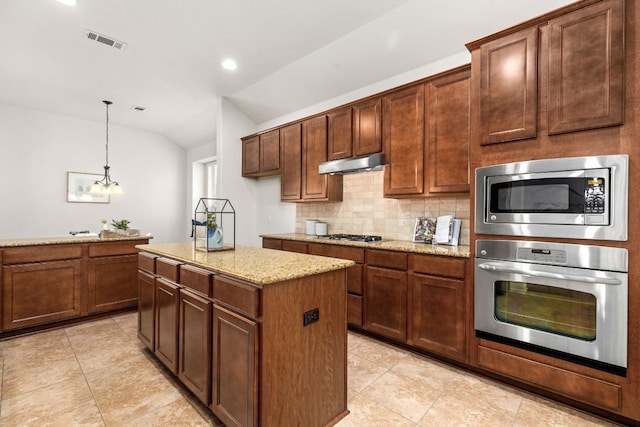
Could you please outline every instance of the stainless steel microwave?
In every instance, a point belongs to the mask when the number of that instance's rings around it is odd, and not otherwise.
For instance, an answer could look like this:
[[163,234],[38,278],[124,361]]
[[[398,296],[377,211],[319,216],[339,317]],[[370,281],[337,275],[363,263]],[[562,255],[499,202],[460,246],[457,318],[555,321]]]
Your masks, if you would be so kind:
[[627,241],[628,193],[628,155],[608,155],[527,161],[477,168],[475,172],[475,233],[483,234]]

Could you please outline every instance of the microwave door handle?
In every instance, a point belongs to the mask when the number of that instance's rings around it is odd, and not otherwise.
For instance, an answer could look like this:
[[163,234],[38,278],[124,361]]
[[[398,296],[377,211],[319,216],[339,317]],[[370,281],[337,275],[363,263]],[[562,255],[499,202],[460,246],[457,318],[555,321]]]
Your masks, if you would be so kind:
[[482,263],[477,265],[481,269],[488,271],[503,272],[519,274],[532,277],[539,277],[573,281],[589,283],[596,283],[608,285],[620,285],[621,283],[620,279],[610,278],[599,278],[580,276],[568,274],[562,274],[538,271],[525,270],[511,267],[498,263]]

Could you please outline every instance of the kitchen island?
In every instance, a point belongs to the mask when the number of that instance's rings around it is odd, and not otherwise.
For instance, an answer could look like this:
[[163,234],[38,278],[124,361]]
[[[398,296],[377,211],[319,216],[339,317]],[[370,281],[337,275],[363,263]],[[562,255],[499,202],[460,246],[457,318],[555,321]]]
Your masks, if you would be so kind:
[[231,251],[202,252],[195,249],[193,243],[139,245],[139,315],[138,336],[164,365],[172,372],[227,425],[250,426],[298,425],[313,426],[333,425],[347,414],[346,351],[346,269],[353,265],[353,261],[240,246]]
[[19,239],[0,239],[0,267],[2,271],[0,278],[2,318],[0,324],[0,338],[6,337],[64,325],[69,323],[88,320],[120,311],[135,309],[137,302],[136,275],[138,244],[148,243],[150,236],[126,236],[111,238],[100,238],[96,236],[79,236]]

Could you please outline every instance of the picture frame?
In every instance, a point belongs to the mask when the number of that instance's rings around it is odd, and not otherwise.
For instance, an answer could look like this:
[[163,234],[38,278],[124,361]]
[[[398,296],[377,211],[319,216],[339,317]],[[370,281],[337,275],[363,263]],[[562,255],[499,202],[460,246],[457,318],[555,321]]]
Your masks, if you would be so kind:
[[66,201],[70,203],[101,203],[105,204],[110,203],[110,194],[94,194],[89,191],[94,182],[103,178],[103,175],[99,174],[76,172],[67,172],[67,188]]
[[433,243],[435,234],[436,226],[437,219],[430,217],[417,217],[416,220],[413,234],[412,239],[413,242],[428,243]]

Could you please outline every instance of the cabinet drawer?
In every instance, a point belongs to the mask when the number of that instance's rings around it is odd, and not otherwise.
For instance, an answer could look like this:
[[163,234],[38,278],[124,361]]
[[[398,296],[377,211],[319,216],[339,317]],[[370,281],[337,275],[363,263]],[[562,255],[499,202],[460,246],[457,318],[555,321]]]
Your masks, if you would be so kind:
[[351,260],[361,264],[364,263],[365,256],[364,255],[364,249],[358,248],[335,245],[310,243],[308,246],[308,254],[344,259]]
[[417,273],[428,274],[433,275],[450,277],[462,279],[465,277],[465,264],[466,260],[462,258],[421,255],[412,255],[413,267],[413,271]]
[[364,265],[360,264],[355,264],[357,265],[352,266],[347,269],[347,292],[355,294],[362,295],[363,291],[363,275]]
[[407,270],[407,254],[398,252],[371,250],[366,250],[366,262],[368,266],[374,266],[383,267],[400,270]]
[[156,259],[159,257],[156,255],[144,252],[140,252],[138,255],[138,268],[151,273],[155,273],[155,269]]
[[300,242],[296,241],[284,240],[282,242],[282,250],[301,253],[307,253],[307,243]]
[[107,243],[103,243],[91,244],[89,247],[89,256],[94,257],[105,256],[134,254],[138,253],[138,249],[135,248],[136,245],[148,243],[147,241],[140,240],[136,241],[117,242]]
[[4,264],[15,264],[59,260],[78,258],[82,257],[82,245],[47,245],[45,246],[34,246],[6,249],[4,252]]
[[267,238],[263,238],[262,247],[264,248],[282,250],[282,240],[278,239]]
[[180,265],[180,284],[210,298],[213,298],[213,273],[209,271],[188,265]]
[[179,261],[174,260],[160,257],[156,259],[156,274],[169,280],[175,283],[179,283],[179,268],[181,264]]
[[234,308],[247,315],[253,318],[258,318],[260,315],[260,289],[254,287],[223,276],[216,275],[214,278],[214,294],[216,300],[230,307]]

